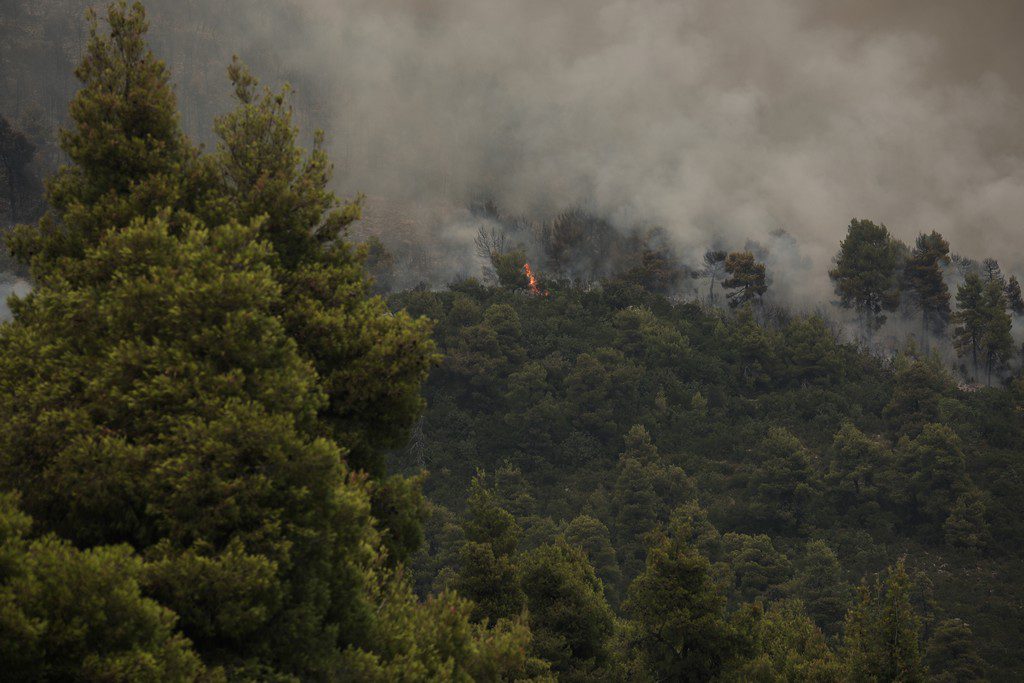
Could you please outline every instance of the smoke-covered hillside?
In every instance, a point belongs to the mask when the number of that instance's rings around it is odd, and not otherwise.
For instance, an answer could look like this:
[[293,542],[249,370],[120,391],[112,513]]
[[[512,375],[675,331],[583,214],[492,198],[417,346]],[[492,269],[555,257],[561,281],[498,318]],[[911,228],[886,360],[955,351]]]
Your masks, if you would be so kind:
[[992,1],[984,13],[950,2],[566,0],[325,1],[113,3],[81,20],[88,3],[8,0],[0,10],[0,219],[6,243],[0,289],[13,290],[0,331],[0,677],[38,681],[750,681],[883,682],[1021,680],[1024,378],[1020,317],[1021,86],[1018,4]]
[[[782,229],[797,238],[810,272],[775,272],[774,280],[804,302],[822,303],[828,296],[826,271],[850,216],[882,220],[905,242],[934,229],[971,257],[996,256],[1009,271],[1024,264],[1017,234],[1024,209],[1024,134],[1019,123],[1022,91],[1019,2],[988,1],[983,11],[968,11],[958,2],[906,2],[712,1],[667,2],[446,0],[408,3],[343,0],[197,2],[150,2],[152,43],[174,71],[185,129],[210,142],[212,116],[229,107],[224,67],[235,52],[272,82],[290,81],[296,86],[299,120],[306,132],[321,126],[338,169],[335,187],[346,197],[360,191],[379,197],[463,206],[488,197],[510,212],[544,218],[578,205],[622,228],[657,224],[692,264],[719,242],[733,249]],[[3,19],[3,114],[55,126],[75,85],[70,73],[84,45],[83,2],[12,2]],[[450,225],[431,224],[430,237],[451,246],[450,279],[473,251],[472,236],[456,218]]]

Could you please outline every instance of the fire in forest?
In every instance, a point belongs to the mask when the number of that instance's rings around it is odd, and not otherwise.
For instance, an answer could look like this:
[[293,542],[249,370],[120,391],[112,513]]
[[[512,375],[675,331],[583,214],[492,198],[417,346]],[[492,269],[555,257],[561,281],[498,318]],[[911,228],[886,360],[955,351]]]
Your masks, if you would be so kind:
[[528,288],[531,294],[542,296],[548,296],[549,292],[540,288],[537,279],[530,266],[529,263],[524,263],[523,269],[529,281]]

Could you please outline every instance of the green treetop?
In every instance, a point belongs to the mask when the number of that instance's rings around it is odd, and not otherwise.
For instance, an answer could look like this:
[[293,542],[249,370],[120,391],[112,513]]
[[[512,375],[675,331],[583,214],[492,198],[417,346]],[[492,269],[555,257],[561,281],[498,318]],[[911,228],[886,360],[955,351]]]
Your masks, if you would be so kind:
[[726,295],[731,307],[736,307],[749,303],[760,301],[768,287],[765,265],[756,261],[754,255],[748,251],[731,253],[725,258],[724,267],[728,277],[721,282],[723,288],[730,290]]
[[143,563],[126,546],[98,548],[82,551],[51,534],[30,541],[31,518],[19,511],[16,494],[0,494],[0,657],[8,680],[127,680],[145,681],[221,679],[220,673],[207,672],[188,640],[176,631],[175,613],[142,595],[140,586],[144,573]]
[[[284,109],[263,108],[242,91],[239,116],[250,126],[220,126],[227,145],[243,145],[258,160],[271,150],[287,163],[246,187],[247,176],[220,154],[201,158],[179,131],[166,69],[144,48],[145,16],[140,4],[109,7],[110,35],[101,35],[95,20],[64,147],[72,163],[50,185],[51,214],[14,243],[21,258],[31,259],[35,291],[11,304],[15,321],[0,328],[0,487],[18,489],[38,531],[56,533],[101,558],[112,543],[134,550],[138,568],[124,571],[137,580],[141,595],[171,611],[139,630],[141,649],[177,648],[182,668],[188,665],[185,635],[204,664],[237,677],[390,680],[398,670],[420,678],[499,677],[525,666],[529,633],[519,627],[482,631],[469,624],[470,606],[448,595],[421,605],[394,564],[416,544],[420,500],[412,482],[383,477],[379,453],[400,442],[420,409],[419,385],[434,357],[427,327],[369,297],[360,253],[345,243],[342,226],[354,214],[324,195],[324,159],[317,154],[299,164]],[[236,66],[232,73],[240,90],[254,83]],[[48,648],[46,667],[60,654]]]
[[525,595],[536,655],[550,662],[562,680],[588,681],[607,674],[611,656],[609,647],[614,625],[613,614],[605,599],[601,583],[582,550],[563,543],[543,545],[524,555],[518,569],[520,584]]
[[847,236],[841,243],[840,250],[835,258],[835,266],[829,273],[842,306],[856,311],[866,332],[870,333],[879,328],[886,320],[885,312],[895,310],[899,302],[897,269],[899,256],[899,249],[886,227],[866,220],[853,219],[850,224]]
[[1016,315],[1024,315],[1024,300],[1019,282],[1015,276],[1011,275],[1007,280],[1005,290],[1005,294],[1009,308]]
[[859,682],[883,681],[920,682],[925,680],[925,671],[922,661],[920,639],[921,623],[910,603],[911,582],[901,559],[895,566],[889,569],[884,578],[877,578],[873,585],[862,584],[859,598],[848,612],[844,626],[843,643],[841,658],[845,671],[844,680]]
[[716,582],[710,562],[687,543],[691,531],[683,523],[668,534],[655,534],[647,553],[646,568],[630,585],[623,611],[631,621],[627,634],[627,648],[643,663],[643,667],[654,680],[701,681],[713,679],[739,652],[742,641],[736,627],[726,616],[726,599]]
[[956,295],[957,310],[953,314],[954,327],[953,334],[953,343],[959,357],[970,355],[974,371],[978,370],[983,338],[986,326],[983,305],[985,288],[979,275],[973,271],[968,271],[963,282],[958,287]]
[[89,11],[90,39],[76,75],[83,85],[70,104],[71,127],[61,132],[61,146],[71,163],[61,168],[48,184],[47,201],[52,208],[38,225],[21,227],[10,240],[13,253],[24,262],[35,261],[33,275],[37,281],[46,278],[61,258],[78,258],[108,230],[125,228],[136,217],[153,217],[160,211],[172,210],[172,225],[195,206],[198,195],[211,185],[193,149],[181,131],[169,71],[146,47],[144,36],[148,27],[142,4],[128,5],[123,1],[112,6],[108,14],[109,34],[100,32],[96,13]]
[[985,285],[981,303],[981,310],[984,326],[980,341],[981,352],[985,362],[987,383],[991,385],[993,372],[998,373],[1004,368],[1014,352],[1014,345],[1011,333],[1012,323],[1002,281],[994,279]]
[[948,326],[950,317],[949,292],[944,277],[943,266],[949,263],[949,243],[938,233],[934,231],[929,234],[920,234],[904,266],[904,284],[911,294],[910,298],[920,313],[922,320],[922,343],[927,345],[928,335],[942,336]]

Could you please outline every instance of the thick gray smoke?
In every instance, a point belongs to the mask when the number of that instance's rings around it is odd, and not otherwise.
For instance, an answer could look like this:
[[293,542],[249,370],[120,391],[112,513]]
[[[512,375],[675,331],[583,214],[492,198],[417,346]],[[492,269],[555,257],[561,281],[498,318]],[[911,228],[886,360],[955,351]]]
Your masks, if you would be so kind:
[[1020,34],[1024,13],[1017,2],[855,2],[823,4],[812,0],[445,0],[410,2],[371,0],[302,0],[287,4],[288,29],[264,17],[247,29],[249,35],[277,50],[286,73],[303,74],[304,87],[322,90],[328,109],[327,125],[343,188],[388,196],[441,198],[457,203],[485,192],[513,211],[544,211],[578,202],[623,222],[639,220],[663,225],[684,249],[700,250],[714,238],[739,246],[781,227],[793,234],[815,268],[802,276],[815,297],[829,289],[823,275],[851,216],[879,219],[906,241],[922,230],[939,229],[961,252],[998,255],[1016,267],[1024,249],[1019,230],[1024,212],[1024,139]]
[[[158,49],[162,30],[202,34],[219,53],[198,58],[214,66],[213,83],[231,50],[254,63],[273,64],[270,80],[288,78],[297,84],[306,120],[326,129],[342,192],[460,206],[474,197],[489,196],[510,211],[543,213],[578,203],[624,226],[636,222],[662,225],[691,260],[711,242],[739,247],[750,239],[766,244],[772,231],[782,227],[796,238],[802,254],[785,262],[813,264],[808,271],[772,273],[774,280],[799,299],[821,301],[831,292],[825,273],[851,216],[883,221],[904,241],[924,230],[940,230],[957,250],[976,256],[997,255],[1009,271],[1024,262],[1019,226],[1024,213],[1024,52],[1020,39],[1024,9],[1016,0],[967,3],[954,0],[847,0],[825,3],[812,0],[236,0],[215,3],[163,0],[151,3]],[[196,51],[178,43],[171,64],[195,67]],[[192,86],[180,87],[187,120],[196,106]]]

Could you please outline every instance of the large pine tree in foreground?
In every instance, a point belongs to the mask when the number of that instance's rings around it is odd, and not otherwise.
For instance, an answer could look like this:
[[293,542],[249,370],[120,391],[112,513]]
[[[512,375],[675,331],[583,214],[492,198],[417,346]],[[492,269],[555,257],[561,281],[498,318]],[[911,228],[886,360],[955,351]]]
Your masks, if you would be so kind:
[[[26,651],[25,676],[97,679],[228,677],[394,680],[397,673],[415,678],[497,677],[524,670],[526,631],[510,624],[483,634],[468,622],[469,605],[450,596],[418,603],[395,564],[417,544],[420,497],[413,482],[384,476],[378,453],[400,441],[420,410],[419,386],[434,356],[426,323],[388,313],[382,300],[369,298],[360,253],[344,241],[344,227],[358,215],[358,204],[342,205],[325,189],[331,170],[319,146],[307,156],[297,148],[286,95],[263,91],[239,64],[230,69],[240,106],[216,125],[222,141],[216,153],[203,156],[180,131],[167,69],[146,48],[143,7],[121,2],[108,9],[109,35],[93,19],[91,40],[78,75],[84,85],[71,105],[72,126],[61,138],[70,162],[49,185],[50,212],[38,225],[22,228],[11,246],[30,265],[36,289],[11,305],[15,321],[0,328],[0,487],[17,490],[37,529],[67,540],[13,544],[22,564],[63,547],[78,562],[118,562],[124,569],[125,599],[147,631],[111,638],[110,652],[150,650],[160,663],[147,670],[103,663],[102,624],[122,618],[118,611],[81,620],[54,640],[38,628],[0,629],[0,652]],[[0,613],[60,614],[59,595],[21,590],[17,573],[4,572]],[[79,583],[83,600],[98,599],[103,583]]]

